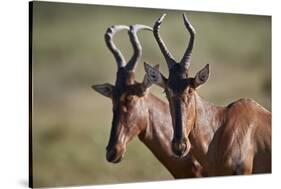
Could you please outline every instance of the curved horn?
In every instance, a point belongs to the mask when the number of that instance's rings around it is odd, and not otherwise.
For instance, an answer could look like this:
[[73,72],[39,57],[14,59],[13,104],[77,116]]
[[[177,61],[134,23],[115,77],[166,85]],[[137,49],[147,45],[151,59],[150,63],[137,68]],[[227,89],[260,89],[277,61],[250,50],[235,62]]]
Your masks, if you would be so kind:
[[157,42],[159,46],[162,53],[163,54],[169,68],[170,69],[176,62],[174,58],[168,50],[165,44],[161,38],[160,33],[159,35],[160,26],[166,15],[167,14],[163,14],[161,17],[156,20],[153,28],[153,32]]
[[140,30],[148,30],[152,31],[152,28],[148,26],[139,24],[135,24],[130,26],[130,29],[128,33],[133,47],[134,53],[133,55],[126,66],[127,69],[134,72],[136,68],[137,63],[141,57],[142,53],[142,48],[140,42],[138,38],[137,33]]
[[190,61],[192,50],[194,45],[195,37],[195,30],[187,18],[185,14],[183,14],[183,18],[185,26],[190,34],[190,38],[189,41],[188,46],[180,63],[185,69],[188,69],[190,65]]
[[113,42],[113,38],[114,34],[118,32],[118,31],[125,30],[123,29],[129,30],[129,27],[125,25],[114,25],[110,27],[109,27],[106,32],[105,35],[105,41],[107,46],[112,53],[116,61],[118,68],[120,68],[124,66],[125,64],[125,60],[121,52],[115,45]]

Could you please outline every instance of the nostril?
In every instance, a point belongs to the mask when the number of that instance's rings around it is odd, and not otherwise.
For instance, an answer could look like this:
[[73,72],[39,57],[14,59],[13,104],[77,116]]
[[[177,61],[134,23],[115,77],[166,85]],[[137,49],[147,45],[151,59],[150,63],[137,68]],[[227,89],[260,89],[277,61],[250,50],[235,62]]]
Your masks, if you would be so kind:
[[186,151],[187,150],[187,146],[186,142],[181,141],[181,142],[176,141],[172,141],[172,149],[174,153],[178,156],[182,156]]
[[180,146],[180,148],[183,154],[186,150],[187,148],[187,147],[186,143],[181,143]]

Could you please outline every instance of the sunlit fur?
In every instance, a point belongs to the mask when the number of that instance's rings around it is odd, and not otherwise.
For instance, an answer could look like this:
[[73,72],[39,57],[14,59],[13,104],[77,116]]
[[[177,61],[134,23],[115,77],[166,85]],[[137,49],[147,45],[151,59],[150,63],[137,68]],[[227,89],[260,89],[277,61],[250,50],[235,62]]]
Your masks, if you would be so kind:
[[[118,84],[118,86],[123,86],[120,91],[115,85],[112,93],[113,111],[113,119],[110,137],[107,147],[107,160],[114,163],[120,162],[124,156],[127,144],[134,138],[137,137],[146,145],[157,158],[168,170],[175,178],[199,177],[207,174],[203,170],[201,165],[191,156],[186,156],[182,158],[177,158],[173,153],[171,149],[171,142],[173,135],[172,123],[169,111],[169,106],[157,97],[150,93],[148,89],[142,84],[131,80],[130,84]],[[128,77],[133,78],[132,73],[127,72]],[[121,75],[124,79],[127,76]]]
[[[106,150],[107,150],[106,157],[109,162],[116,163],[120,162],[124,156],[127,144],[134,138],[138,137],[151,151],[156,157],[168,170],[175,178],[197,177],[205,175],[201,165],[191,156],[186,156],[182,158],[175,157],[171,149],[171,142],[173,135],[172,123],[171,118],[169,115],[169,106],[157,97],[149,93],[148,89],[152,84],[145,75],[143,82],[136,82],[134,69],[141,54],[141,47],[134,31],[130,38],[134,45],[135,57],[128,62],[131,63],[129,67],[122,62],[119,63],[114,86],[109,84],[95,85],[92,88],[103,95],[112,99],[113,107],[113,115],[112,124],[109,141]],[[113,26],[109,31],[111,32],[106,39],[110,50],[113,51],[117,62],[123,59],[121,53],[111,41],[114,33],[115,33],[114,28],[129,28],[124,26]]]
[[187,19],[185,15],[183,15],[185,25],[191,37],[186,51],[182,59],[186,62],[177,62],[168,50],[160,36],[159,32],[161,23],[166,15],[164,14],[154,23],[154,36],[165,59],[169,70],[169,77],[165,78],[158,69],[155,69],[147,64],[145,65],[145,69],[151,81],[164,89],[170,106],[170,111],[174,132],[172,143],[172,150],[177,156],[181,157],[189,153],[193,155],[201,164],[210,176],[219,175],[247,174],[256,173],[271,173],[271,113],[253,100],[249,99],[241,99],[232,103],[225,107],[218,107],[204,100],[197,94],[196,89],[207,81],[209,74],[209,65],[207,65],[196,74],[194,78],[188,75],[191,53],[195,38],[195,30]]
[[[206,170],[209,176],[260,173],[271,173],[271,113],[253,100],[249,99],[241,99],[234,102],[225,107],[220,107],[206,101],[197,94],[196,87],[206,82],[208,77],[200,74],[210,74],[204,69],[209,69],[208,65],[196,74],[195,78],[189,77],[182,78],[178,77],[177,83],[169,82],[170,76],[178,72],[170,72],[169,78],[155,79],[155,81],[163,82],[160,86],[164,86],[165,90],[170,106],[173,123],[174,133],[182,133],[173,136],[172,149],[177,156],[182,156],[190,152],[200,163]],[[155,74],[155,68],[153,71],[154,76],[160,77],[162,74]],[[178,83],[186,83],[185,85],[181,85],[174,87]],[[198,77],[205,78],[205,80],[199,80]],[[148,68],[147,70],[148,74],[152,68]],[[180,118],[175,112],[180,112]],[[175,102],[181,103],[176,107]]]

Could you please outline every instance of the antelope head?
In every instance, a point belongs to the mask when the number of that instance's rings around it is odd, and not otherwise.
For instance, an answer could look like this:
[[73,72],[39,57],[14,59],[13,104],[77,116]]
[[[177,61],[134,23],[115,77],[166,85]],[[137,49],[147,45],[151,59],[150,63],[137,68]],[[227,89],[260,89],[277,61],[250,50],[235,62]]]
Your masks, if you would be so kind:
[[190,60],[195,38],[195,31],[193,27],[188,20],[184,13],[183,18],[185,26],[190,35],[190,37],[187,48],[181,60],[177,62],[168,50],[165,45],[159,33],[160,26],[166,14],[164,14],[155,22],[153,30],[154,36],[166,61],[169,71],[169,75],[167,79],[160,71],[145,63],[145,69],[148,76],[152,83],[156,84],[164,89],[167,98],[169,102],[170,107],[170,111],[172,118],[174,133],[172,143],[172,149],[175,154],[180,157],[186,155],[189,151],[191,147],[188,137],[194,125],[195,116],[196,116],[194,96],[198,87],[206,82],[209,76],[209,65],[207,65],[201,70],[197,73],[195,77],[191,77],[188,73],[190,64]]
[[[143,25],[136,24],[129,27],[124,25],[115,25],[108,28],[105,34],[105,41],[107,46],[112,53],[117,64],[117,69],[115,85],[107,84],[93,85],[92,88],[104,96],[111,98],[113,105],[113,115],[112,124],[109,141],[106,150],[106,158],[109,162],[116,163],[120,162],[124,156],[126,149],[126,145],[133,137],[139,135],[142,129],[140,122],[144,122],[147,120],[144,114],[145,110],[144,102],[144,97],[146,94],[148,89],[152,84],[145,75],[143,82],[135,82],[135,71],[137,64],[140,59],[142,54],[142,49],[136,33],[140,30],[153,30],[150,27]],[[126,63],[121,51],[117,48],[113,42],[113,38],[114,34],[122,30],[127,30],[134,52],[130,60]]]

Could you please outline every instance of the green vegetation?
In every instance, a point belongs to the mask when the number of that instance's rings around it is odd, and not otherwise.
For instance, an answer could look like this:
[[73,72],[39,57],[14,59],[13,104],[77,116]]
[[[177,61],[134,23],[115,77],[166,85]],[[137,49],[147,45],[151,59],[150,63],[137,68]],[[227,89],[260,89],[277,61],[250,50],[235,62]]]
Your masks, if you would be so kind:
[[[33,77],[33,150],[34,186],[56,186],[102,184],[173,179],[169,173],[137,138],[128,145],[126,156],[120,164],[109,164],[105,158],[105,148],[107,144],[111,125],[112,107],[110,100],[94,92],[90,86],[94,84],[109,82],[114,84],[116,69],[116,65],[112,55],[106,47],[104,41],[104,33],[108,26],[115,24],[144,24],[152,26],[153,22],[166,11],[167,15],[161,27],[161,34],[171,52],[179,59],[183,54],[187,44],[188,35],[184,27],[181,15],[184,11],[179,11],[133,8],[88,5],[35,2],[34,9],[32,73]],[[271,111],[271,18],[264,16],[225,14],[185,11],[196,30],[196,42],[192,58],[191,73],[193,75],[206,64],[210,63],[211,75],[208,82],[198,90],[200,95],[210,101],[223,106],[242,97],[252,98]],[[143,61],[153,64],[160,64],[160,69],[167,74],[167,66],[152,34],[146,30],[138,34],[143,47],[143,57],[137,69],[137,80],[142,80],[144,74]],[[132,49],[126,32],[119,32],[114,39],[127,59],[132,55]],[[154,86],[152,91],[165,100],[160,87]]]

